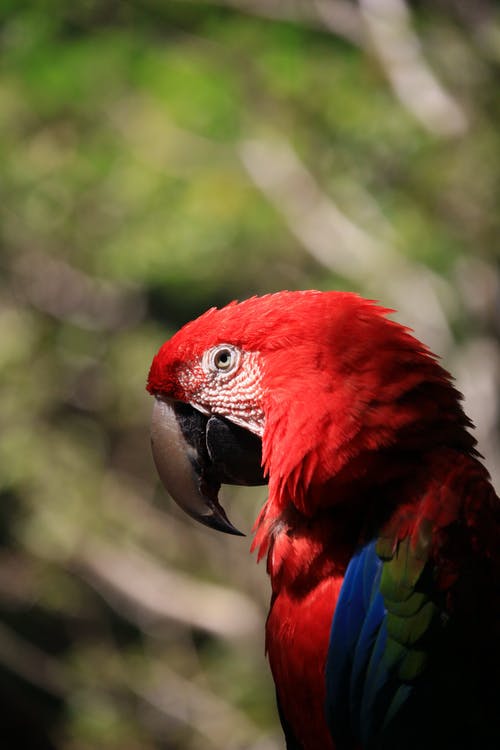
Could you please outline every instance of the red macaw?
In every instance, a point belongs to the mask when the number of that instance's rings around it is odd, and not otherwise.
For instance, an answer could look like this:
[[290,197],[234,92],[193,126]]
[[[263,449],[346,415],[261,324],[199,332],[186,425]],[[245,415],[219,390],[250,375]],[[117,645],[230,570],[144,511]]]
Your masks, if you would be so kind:
[[148,391],[156,397],[152,427],[153,454],[161,479],[174,499],[197,520],[222,531],[237,533],[217,501],[219,484],[268,484],[268,497],[256,522],[253,548],[266,558],[273,592],[266,630],[266,645],[287,745],[290,750],[500,748],[498,684],[500,675],[499,502],[479,457],[457,391],[434,355],[404,327],[386,317],[389,311],[351,293],[283,292],[211,309],[185,326],[159,349],[149,372]]

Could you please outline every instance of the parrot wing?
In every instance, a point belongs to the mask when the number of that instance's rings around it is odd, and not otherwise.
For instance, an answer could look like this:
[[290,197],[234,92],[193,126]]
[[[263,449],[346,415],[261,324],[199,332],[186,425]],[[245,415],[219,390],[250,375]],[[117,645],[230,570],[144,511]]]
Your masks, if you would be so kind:
[[[326,710],[330,728],[337,749],[353,748],[353,736],[362,748],[393,750],[397,748],[499,747],[500,735],[492,682],[495,678],[495,654],[488,652],[498,628],[495,624],[495,597],[491,597],[496,575],[486,557],[465,556],[465,563],[448,578],[442,577],[447,564],[435,558],[435,538],[443,534],[421,515],[400,529],[390,524],[382,534],[360,547],[348,565],[333,619],[326,668]],[[455,544],[464,527],[459,521],[446,526],[447,538]],[[469,572],[474,583],[474,592],[467,584]]]
[[425,642],[439,610],[424,585],[426,558],[422,553],[426,543],[422,542],[421,549],[413,549],[409,536],[399,542],[395,550],[388,553],[384,539],[375,539],[359,549],[349,564],[339,598],[332,626],[326,674],[328,712],[334,732],[334,738],[341,747],[343,740],[354,735],[366,746],[369,737],[379,736],[388,728],[412,695],[415,682],[424,669],[427,656]]

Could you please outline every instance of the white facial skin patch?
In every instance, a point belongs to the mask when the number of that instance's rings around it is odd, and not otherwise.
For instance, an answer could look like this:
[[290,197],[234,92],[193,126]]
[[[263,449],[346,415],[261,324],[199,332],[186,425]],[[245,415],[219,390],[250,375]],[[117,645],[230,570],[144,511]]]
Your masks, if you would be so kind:
[[220,344],[206,351],[200,362],[181,373],[179,377],[180,383],[190,398],[190,405],[208,415],[216,414],[225,417],[232,422],[249,430],[262,438],[265,421],[261,403],[263,393],[262,384],[262,374],[259,352],[246,352],[230,344]]

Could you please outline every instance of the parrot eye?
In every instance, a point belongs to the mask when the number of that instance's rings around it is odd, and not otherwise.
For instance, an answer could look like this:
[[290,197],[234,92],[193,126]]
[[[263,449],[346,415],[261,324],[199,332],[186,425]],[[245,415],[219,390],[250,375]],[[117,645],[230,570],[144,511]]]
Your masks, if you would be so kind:
[[215,354],[214,359],[214,363],[217,368],[223,370],[227,370],[231,365],[232,357],[232,353],[227,349],[222,349]]
[[228,345],[222,345],[215,348],[209,352],[209,357],[208,362],[211,369],[225,373],[235,369],[239,362],[239,354],[238,350]]

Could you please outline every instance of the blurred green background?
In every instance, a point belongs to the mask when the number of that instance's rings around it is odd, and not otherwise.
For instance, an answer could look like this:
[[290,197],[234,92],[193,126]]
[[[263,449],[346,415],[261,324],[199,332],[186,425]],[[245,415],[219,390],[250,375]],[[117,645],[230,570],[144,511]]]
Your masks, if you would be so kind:
[[[183,517],[158,485],[149,450],[148,425],[151,403],[143,388],[151,358],[164,339],[210,305],[283,288],[352,289],[382,301],[438,353],[457,378],[493,477],[500,476],[498,441],[500,127],[500,17],[497,2],[370,0],[226,0],[201,2],[157,0],[0,0],[0,217],[0,399],[0,743],[2,748],[223,750],[283,748],[264,651],[263,628],[269,595],[264,567],[248,556],[250,540],[218,536]],[[226,505],[234,523],[249,532],[266,489],[226,491]]]

